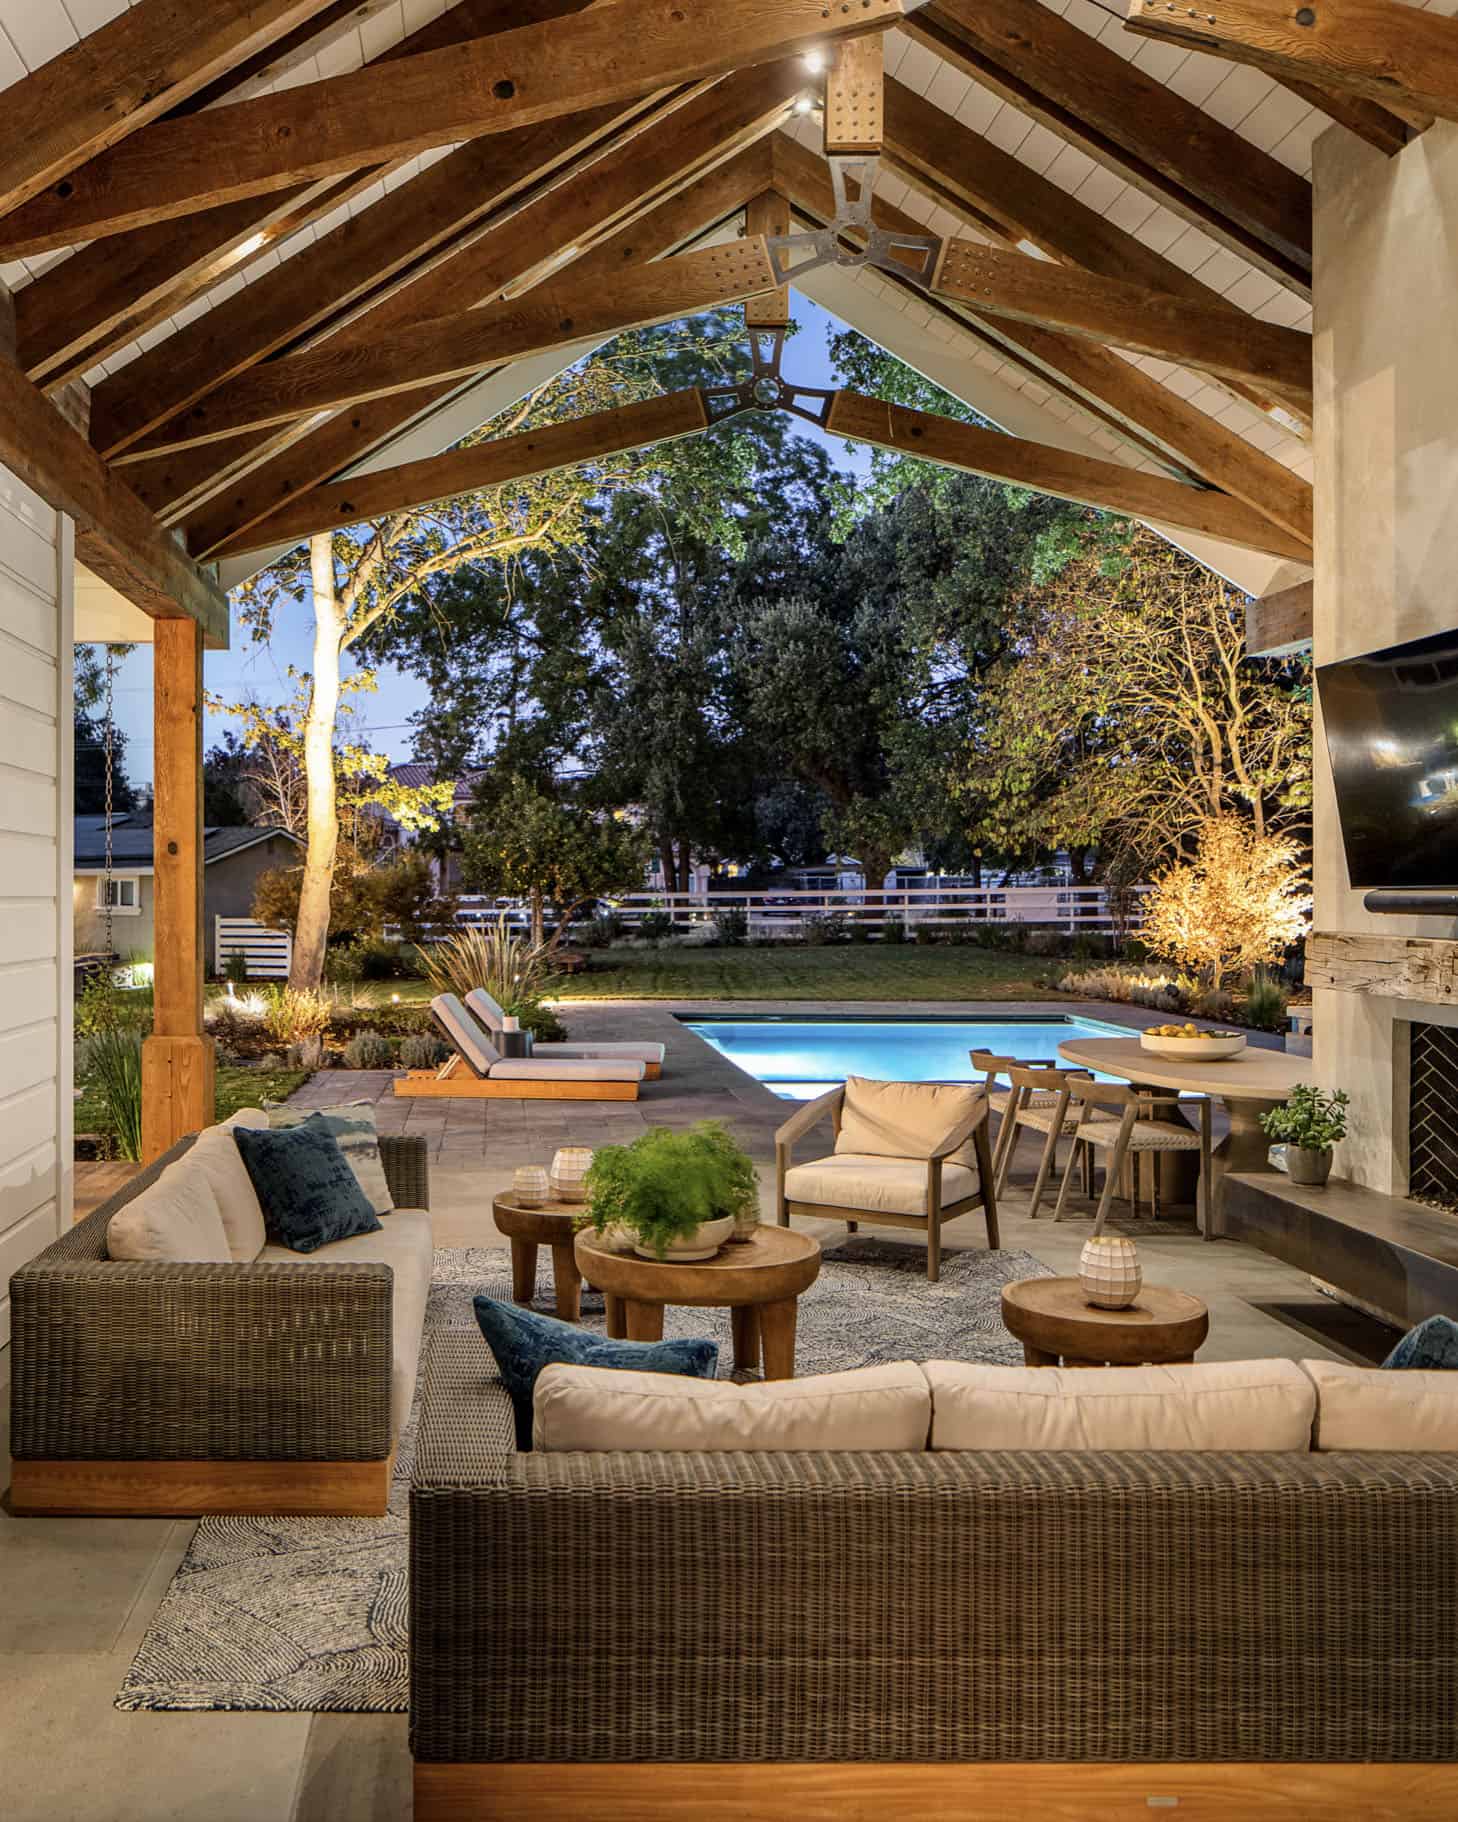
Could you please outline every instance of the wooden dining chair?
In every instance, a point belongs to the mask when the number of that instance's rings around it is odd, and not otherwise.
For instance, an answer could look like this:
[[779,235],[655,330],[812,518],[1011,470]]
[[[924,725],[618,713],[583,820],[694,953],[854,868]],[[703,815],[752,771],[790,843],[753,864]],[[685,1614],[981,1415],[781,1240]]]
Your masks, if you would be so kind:
[[1027,1129],[1043,1136],[1039,1167],[1029,1207],[1029,1218],[1036,1218],[1055,1161],[1058,1138],[1075,1134],[1079,1117],[1070,1111],[1075,1084],[1089,1079],[1088,1072],[1047,1065],[1011,1065],[1007,1072],[1012,1088],[1010,1104],[1002,1117],[1011,1137],[1000,1149],[1000,1164],[994,1178],[997,1195],[1002,1196],[1022,1130]]
[[1210,1236],[1209,1205],[1211,1173],[1211,1103],[1207,1096],[1197,1099],[1200,1122],[1197,1132],[1173,1116],[1182,1106],[1181,1097],[1157,1095],[1131,1086],[1085,1079],[1073,1086],[1076,1122],[1053,1219],[1062,1220],[1080,1147],[1086,1156],[1105,1152],[1105,1179],[1095,1218],[1094,1233],[1101,1235],[1125,1160],[1131,1161],[1131,1205],[1135,1218],[1139,1219],[1139,1164],[1147,1155],[1152,1163],[1150,1204],[1152,1221],[1160,1218],[1158,1157],[1173,1152],[1199,1152],[1200,1164],[1197,1197],[1197,1219],[1202,1235]]
[[[1011,1087],[1003,1088],[1000,1083],[1010,1075],[1011,1070],[1026,1066],[1029,1060],[1000,1055],[981,1049],[973,1049],[968,1053],[973,1066],[983,1074],[985,1094],[990,1111],[999,1115],[999,1127],[993,1155],[994,1182],[999,1186],[1005,1181],[1004,1158],[1014,1138],[1015,1126],[1009,1116],[1019,1092]],[[1052,1104],[1045,1099],[1038,1102],[1039,1106]]]

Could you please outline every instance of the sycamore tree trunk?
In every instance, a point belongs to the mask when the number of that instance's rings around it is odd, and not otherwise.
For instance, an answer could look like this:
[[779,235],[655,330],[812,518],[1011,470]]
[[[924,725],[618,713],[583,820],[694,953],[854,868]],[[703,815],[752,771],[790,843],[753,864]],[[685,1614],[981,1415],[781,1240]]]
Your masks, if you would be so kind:
[[304,729],[304,760],[306,803],[306,853],[289,984],[296,989],[317,989],[322,985],[339,830],[334,759],[334,738],[340,698],[341,654],[344,624],[336,586],[331,534],[325,533],[310,541],[315,627],[311,694]]

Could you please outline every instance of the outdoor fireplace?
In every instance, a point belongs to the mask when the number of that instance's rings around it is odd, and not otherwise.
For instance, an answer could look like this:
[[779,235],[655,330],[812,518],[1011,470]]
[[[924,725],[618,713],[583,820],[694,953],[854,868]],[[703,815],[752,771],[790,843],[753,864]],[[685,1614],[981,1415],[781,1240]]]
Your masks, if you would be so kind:
[[1415,1022],[1410,1027],[1409,1084],[1409,1196],[1458,1212],[1458,1027]]

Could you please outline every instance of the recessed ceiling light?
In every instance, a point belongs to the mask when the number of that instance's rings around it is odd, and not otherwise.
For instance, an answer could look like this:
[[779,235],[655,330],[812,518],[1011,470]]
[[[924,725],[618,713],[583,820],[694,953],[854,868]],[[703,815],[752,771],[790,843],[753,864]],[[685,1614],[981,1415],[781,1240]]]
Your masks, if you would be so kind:
[[812,112],[814,105],[813,100],[807,96],[800,96],[795,105],[795,112],[800,115],[807,115]]
[[826,68],[826,57],[823,51],[815,49],[804,54],[802,61],[805,68],[812,73],[820,73]]

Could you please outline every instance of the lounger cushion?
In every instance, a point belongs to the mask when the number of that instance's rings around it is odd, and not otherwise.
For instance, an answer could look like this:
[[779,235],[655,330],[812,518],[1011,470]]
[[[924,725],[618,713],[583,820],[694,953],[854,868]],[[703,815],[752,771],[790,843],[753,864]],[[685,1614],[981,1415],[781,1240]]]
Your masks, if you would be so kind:
[[559,1043],[538,1044],[533,1047],[533,1058],[544,1061],[594,1059],[617,1061],[637,1061],[645,1064],[662,1066],[665,1056],[665,1047],[662,1043],[625,1041],[617,1042],[564,1041]]
[[433,997],[431,1008],[439,1026],[458,1052],[479,1077],[488,1075],[493,1065],[501,1060],[500,1053],[490,1041],[484,1030],[455,994],[447,993]]
[[430,1216],[426,1211],[397,1209],[376,1230],[326,1245],[307,1257],[275,1244],[265,1245],[259,1261],[291,1264],[307,1270],[321,1265],[379,1263],[387,1264],[393,1272],[392,1319],[391,1434],[397,1436],[409,1414],[413,1398],[434,1255]]
[[[974,1116],[982,1090],[964,1085],[889,1082],[851,1076],[846,1081],[840,1128],[835,1147],[837,1154],[926,1159],[943,1143],[953,1128]],[[973,1164],[971,1140],[953,1154],[959,1163]]]
[[783,1381],[741,1384],[563,1364],[548,1365],[537,1380],[534,1403],[534,1448],[538,1451],[924,1451],[932,1412],[929,1387],[920,1366],[903,1361]]
[[942,1361],[924,1363],[934,1402],[930,1447],[943,1450],[1308,1452],[1317,1399],[1310,1381],[1293,1360],[1270,1360],[1080,1369],[994,1366]]
[[1317,1405],[1315,1447],[1320,1451],[1458,1452],[1458,1375],[1452,1368],[1385,1370],[1326,1360],[1305,1360],[1300,1363],[1315,1386]]
[[[839,1152],[832,1156],[790,1167],[785,1176],[785,1195],[793,1202],[927,1217],[928,1166],[922,1159],[898,1159]],[[942,1167],[942,1204],[944,1208],[976,1193],[978,1185],[976,1175],[964,1166],[948,1161]]]
[[492,1081],[513,1080],[624,1082],[642,1082],[646,1068],[642,1062],[602,1060],[533,1059],[504,1059],[491,1066],[489,1074]]
[[183,1263],[231,1264],[233,1260],[218,1204],[208,1172],[193,1157],[191,1148],[112,1216],[107,1227],[107,1252],[113,1260]]
[[491,1032],[500,1031],[504,1027],[505,1010],[495,998],[483,987],[475,987],[466,996],[465,1003],[470,1012]]

